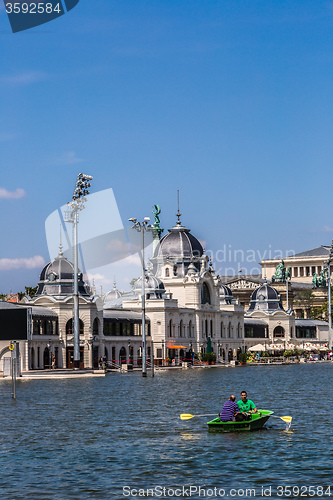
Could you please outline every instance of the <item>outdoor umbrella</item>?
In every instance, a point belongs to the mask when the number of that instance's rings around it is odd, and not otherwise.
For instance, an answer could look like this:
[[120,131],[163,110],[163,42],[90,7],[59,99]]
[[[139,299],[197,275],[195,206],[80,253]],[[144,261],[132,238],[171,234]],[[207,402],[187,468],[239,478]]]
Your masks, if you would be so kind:
[[260,344],[258,344],[256,345],[251,347],[247,350],[254,352],[259,352],[264,351],[266,350],[264,345]]

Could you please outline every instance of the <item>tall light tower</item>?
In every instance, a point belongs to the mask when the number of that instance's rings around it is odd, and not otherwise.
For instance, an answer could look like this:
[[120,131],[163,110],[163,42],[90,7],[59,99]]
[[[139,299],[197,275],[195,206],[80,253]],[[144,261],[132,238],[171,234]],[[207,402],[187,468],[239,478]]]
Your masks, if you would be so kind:
[[79,327],[79,304],[78,281],[78,233],[79,211],[83,210],[85,207],[84,203],[87,201],[86,197],[89,193],[88,188],[91,186],[90,182],[94,177],[80,173],[77,177],[75,188],[72,198],[72,201],[67,203],[69,209],[65,214],[64,220],[73,224],[73,240],[74,262],[74,274],[73,279],[74,283],[73,296],[73,327],[74,337],[73,341],[74,347],[74,369],[78,370],[80,367],[80,350]]
[[149,217],[145,217],[142,223],[138,222],[136,218],[127,219],[134,224],[133,225],[132,228],[138,230],[136,231],[141,232],[142,237],[141,242],[142,246],[141,250],[142,270],[142,376],[147,377],[146,361],[147,357],[146,340],[145,310],[145,273],[144,250],[144,233],[150,229],[148,223],[151,219]]

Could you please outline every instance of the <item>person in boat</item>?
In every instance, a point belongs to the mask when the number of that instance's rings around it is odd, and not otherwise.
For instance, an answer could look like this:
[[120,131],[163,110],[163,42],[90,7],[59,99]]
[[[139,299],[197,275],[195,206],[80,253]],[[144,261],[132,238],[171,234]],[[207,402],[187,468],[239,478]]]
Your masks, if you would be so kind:
[[237,403],[236,405],[235,399],[236,399],[234,395],[231,395],[228,400],[224,403],[222,410],[220,414],[220,420],[224,422],[230,421],[234,421],[235,419],[236,414],[239,413],[239,409]]
[[249,417],[251,413],[256,412],[257,412],[257,409],[255,405],[251,400],[247,398],[247,393],[246,391],[242,391],[241,396],[241,400],[238,401],[237,404],[239,412],[236,417],[236,421],[241,421],[251,419]]

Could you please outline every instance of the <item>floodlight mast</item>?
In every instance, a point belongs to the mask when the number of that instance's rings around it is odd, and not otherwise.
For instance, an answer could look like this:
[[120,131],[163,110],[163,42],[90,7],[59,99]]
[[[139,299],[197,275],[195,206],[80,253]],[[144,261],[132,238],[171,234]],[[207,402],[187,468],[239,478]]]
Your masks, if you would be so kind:
[[77,179],[72,199],[72,201],[67,204],[69,208],[65,215],[65,221],[73,224],[73,247],[74,257],[73,261],[74,269],[74,273],[73,280],[74,284],[73,289],[73,334],[74,356],[74,369],[77,370],[80,368],[80,349],[79,326],[79,302],[78,279],[78,233],[79,211],[83,210],[85,207],[84,203],[87,201],[86,197],[89,193],[88,188],[92,186],[89,181],[94,177],[80,173],[77,177]]

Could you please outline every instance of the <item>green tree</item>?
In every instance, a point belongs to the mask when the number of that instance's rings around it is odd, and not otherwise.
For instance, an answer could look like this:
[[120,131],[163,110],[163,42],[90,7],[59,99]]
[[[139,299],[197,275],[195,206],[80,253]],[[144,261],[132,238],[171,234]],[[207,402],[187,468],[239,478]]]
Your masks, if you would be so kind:
[[1,293],[0,296],[0,300],[2,301],[6,301],[8,296],[7,294]]
[[133,278],[130,282],[130,284],[132,288],[133,289],[135,285],[136,281],[140,278]]
[[33,298],[35,295],[37,291],[38,287],[39,286],[33,287],[27,287],[26,285],[25,290],[26,295],[27,295],[31,298]]

